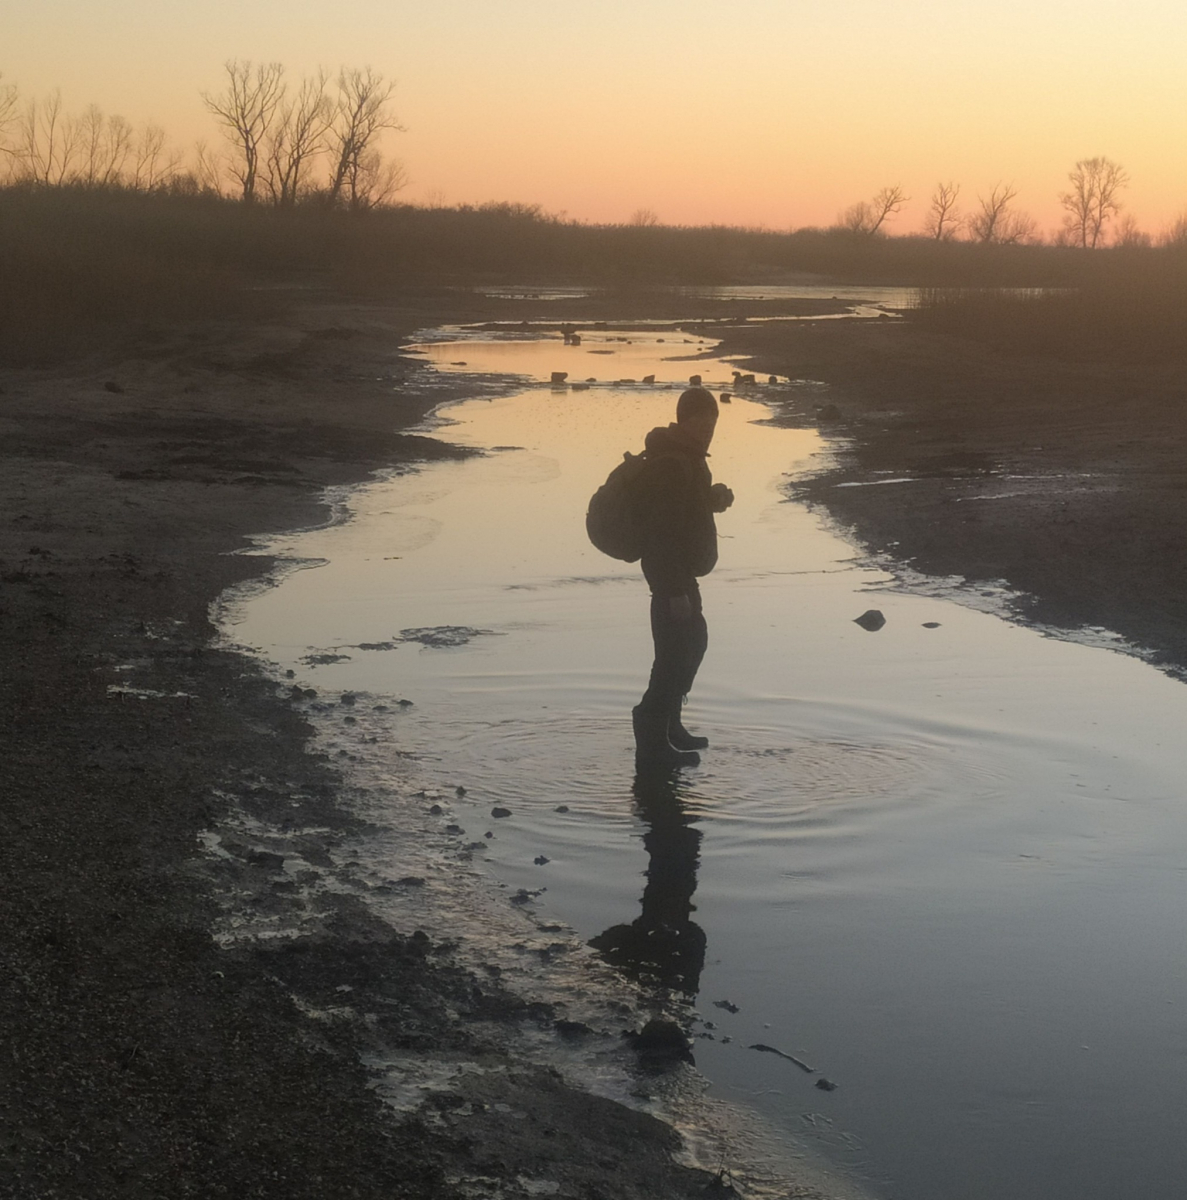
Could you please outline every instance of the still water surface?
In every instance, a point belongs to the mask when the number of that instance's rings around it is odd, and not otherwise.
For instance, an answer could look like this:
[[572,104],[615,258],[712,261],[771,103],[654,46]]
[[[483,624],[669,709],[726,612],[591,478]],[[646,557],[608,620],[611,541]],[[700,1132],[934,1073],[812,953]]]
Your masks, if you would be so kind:
[[[583,536],[585,501],[612,465],[654,425],[666,423],[691,370],[727,387],[730,363],[673,360],[704,348],[670,335],[591,335],[580,348],[545,340],[428,340],[421,352],[442,371],[522,373],[523,388],[502,398],[453,404],[437,418],[440,437],[490,453],[378,481],[351,497],[351,522],[281,540],[272,548],[325,565],[294,573],[247,605],[233,634],[327,693],[347,689],[416,702],[400,719],[398,745],[469,789],[451,807],[471,830],[490,828],[493,804],[513,810],[487,845],[487,868],[513,888],[546,889],[539,908],[607,946],[629,970],[649,929],[670,939],[670,983],[694,994],[714,1040],[697,1040],[697,1063],[719,1094],[755,1107],[787,1132],[809,1137],[887,1196],[929,1200],[1178,1198],[1187,1173],[1187,855],[1186,689],[1131,657],[1057,640],[954,602],[902,593],[783,488],[828,451],[816,433],[766,425],[770,402],[820,394],[810,381],[751,389],[723,409],[710,464],[738,501],[720,520],[720,568],[703,583],[711,646],[685,720],[714,744],[673,791],[633,792],[629,710],[643,688],[650,659],[646,592],[636,569],[598,555]],[[542,385],[553,370],[603,381],[579,392]],[[868,634],[852,620],[870,606],[885,612],[885,628]],[[816,1068],[811,1076],[783,1057],[747,1048],[761,1042]],[[612,382],[653,373],[655,386]]]

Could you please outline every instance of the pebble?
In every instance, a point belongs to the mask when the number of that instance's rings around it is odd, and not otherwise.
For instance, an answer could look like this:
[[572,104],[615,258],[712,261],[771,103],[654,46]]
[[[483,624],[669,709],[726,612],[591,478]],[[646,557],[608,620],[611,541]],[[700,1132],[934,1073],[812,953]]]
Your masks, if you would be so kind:
[[554,811],[558,813],[566,813],[570,811],[567,805],[562,804],[555,807]]
[[546,865],[551,861],[544,855],[539,855],[533,860],[535,865],[541,866]]
[[497,806],[492,809],[490,814],[492,818],[507,818],[512,816],[512,811],[502,806]]

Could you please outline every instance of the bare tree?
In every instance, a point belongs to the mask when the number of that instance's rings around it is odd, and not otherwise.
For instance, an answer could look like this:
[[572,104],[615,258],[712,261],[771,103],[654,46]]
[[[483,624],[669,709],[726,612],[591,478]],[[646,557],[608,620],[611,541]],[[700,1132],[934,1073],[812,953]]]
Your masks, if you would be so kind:
[[282,102],[267,147],[267,183],[273,202],[280,207],[289,207],[296,203],[312,161],[326,148],[325,138],[333,111],[325,94],[326,74],[320,69],[316,75],[305,78],[295,96]]
[[1163,233],[1158,240],[1161,245],[1178,249],[1187,248],[1187,211],[1179,216],[1175,220]]
[[18,146],[16,152],[20,160],[22,173],[31,181],[46,185],[61,185],[69,178],[80,141],[80,125],[63,111],[60,92],[56,90],[42,102],[33,97],[28,101],[18,120]]
[[79,120],[80,140],[79,167],[77,171],[77,180],[90,186],[107,186],[120,182],[132,147],[133,130],[129,122],[119,115],[105,116],[97,105],[90,104]]
[[35,165],[35,178],[44,184],[62,185],[69,177],[80,141],[78,122],[63,110],[60,91],[56,89],[42,104],[32,99],[26,109],[26,142],[29,162]]
[[986,244],[993,243],[999,240],[1000,231],[1011,204],[1018,192],[1009,184],[998,183],[991,191],[988,197],[978,195],[978,209],[969,220],[968,227],[974,240]]
[[357,191],[353,206],[359,211],[389,205],[397,193],[409,184],[409,175],[404,165],[398,160],[385,160],[377,149],[363,156],[358,170],[355,184]]
[[1152,238],[1148,233],[1140,229],[1136,219],[1132,213],[1128,213],[1119,220],[1113,238],[1113,244],[1118,247],[1131,248],[1148,247],[1152,245]]
[[1015,210],[1012,206],[1017,193],[1012,184],[997,183],[988,196],[978,196],[978,210],[968,219],[967,226],[974,240],[984,244],[1016,244],[1034,241],[1037,235],[1037,223],[1029,215]]
[[8,143],[7,137],[8,131],[16,121],[19,101],[19,92],[15,85],[0,83],[0,155],[8,155],[10,159],[15,158],[17,150]]
[[880,189],[870,201],[859,201],[841,214],[839,222],[841,227],[854,233],[872,236],[876,235],[887,220],[898,212],[909,199],[899,184]]
[[219,195],[223,195],[223,182],[225,171],[225,164],[219,155],[209,149],[204,140],[200,140],[195,143],[194,150],[195,154],[193,174],[198,190],[203,193]]
[[332,162],[327,201],[331,206],[341,204],[353,209],[367,207],[364,184],[369,171],[365,165],[384,131],[402,129],[390,108],[396,84],[371,68],[342,68],[337,81],[338,94],[329,130],[329,138]]
[[632,213],[629,224],[636,227],[654,227],[659,225],[659,217],[655,210],[647,207],[642,207],[637,209]]
[[167,149],[165,131],[159,126],[148,124],[142,128],[134,144],[133,165],[130,181],[136,190],[150,191],[166,185],[177,175],[181,165],[181,154]]
[[262,156],[277,110],[284,98],[283,65],[277,62],[254,64],[249,60],[230,60],[224,64],[228,86],[218,95],[202,93],[203,103],[222,125],[237,157],[229,169],[240,185],[242,198],[248,204],[255,200]]
[[956,203],[960,190],[959,184],[950,182],[937,184],[931,198],[928,216],[925,225],[925,230],[935,241],[949,241],[956,237],[964,222]]
[[837,223],[838,227],[856,234],[870,233],[872,218],[869,202],[865,201],[859,201],[844,210],[839,216]]
[[1063,222],[1073,242],[1083,248],[1094,248],[1100,243],[1106,225],[1120,210],[1119,192],[1129,183],[1128,173],[1120,165],[1105,157],[1100,156],[1078,161],[1068,176],[1072,186],[1070,191],[1060,194],[1060,201],[1067,214]]

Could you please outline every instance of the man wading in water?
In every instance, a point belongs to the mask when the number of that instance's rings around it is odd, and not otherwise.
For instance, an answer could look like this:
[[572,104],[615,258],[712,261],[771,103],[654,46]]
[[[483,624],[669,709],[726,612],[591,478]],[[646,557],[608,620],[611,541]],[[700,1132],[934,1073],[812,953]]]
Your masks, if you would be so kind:
[[733,492],[722,484],[713,484],[706,458],[718,417],[718,405],[713,395],[703,388],[689,388],[678,398],[675,423],[654,429],[646,436],[646,464],[636,484],[637,517],[642,533],[642,569],[651,591],[651,623],[655,652],[648,688],[633,714],[638,769],[699,764],[697,750],[708,746],[708,739],[691,735],[681,724],[681,706],[694,681],[708,642],[697,577],[708,574],[717,562],[717,535],[713,513],[725,511],[733,502]]

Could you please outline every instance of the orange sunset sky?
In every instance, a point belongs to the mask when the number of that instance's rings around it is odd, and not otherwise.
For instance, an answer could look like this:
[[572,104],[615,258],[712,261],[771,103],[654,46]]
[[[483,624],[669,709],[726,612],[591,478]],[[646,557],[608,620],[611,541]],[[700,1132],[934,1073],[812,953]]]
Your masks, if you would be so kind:
[[371,65],[398,81],[398,113],[408,131],[391,137],[387,148],[404,161],[413,181],[402,198],[457,203],[501,199],[534,202],[577,219],[616,222],[647,206],[665,222],[752,224],[779,228],[832,223],[840,209],[887,184],[901,183],[912,198],[891,231],[919,229],[936,180],[959,181],[966,201],[1004,179],[1018,187],[1018,205],[1050,229],[1059,222],[1058,195],[1076,158],[1105,154],[1126,166],[1132,181],[1124,200],[1143,228],[1156,233],[1187,208],[1187,5],[1166,0],[981,0],[590,0],[116,0],[7,0],[0,12],[0,72],[27,95],[60,86],[68,108],[93,101],[136,122],[154,120],[182,147],[219,137],[199,100],[201,89],[218,90],[225,58],[281,60],[295,77],[320,65]]

